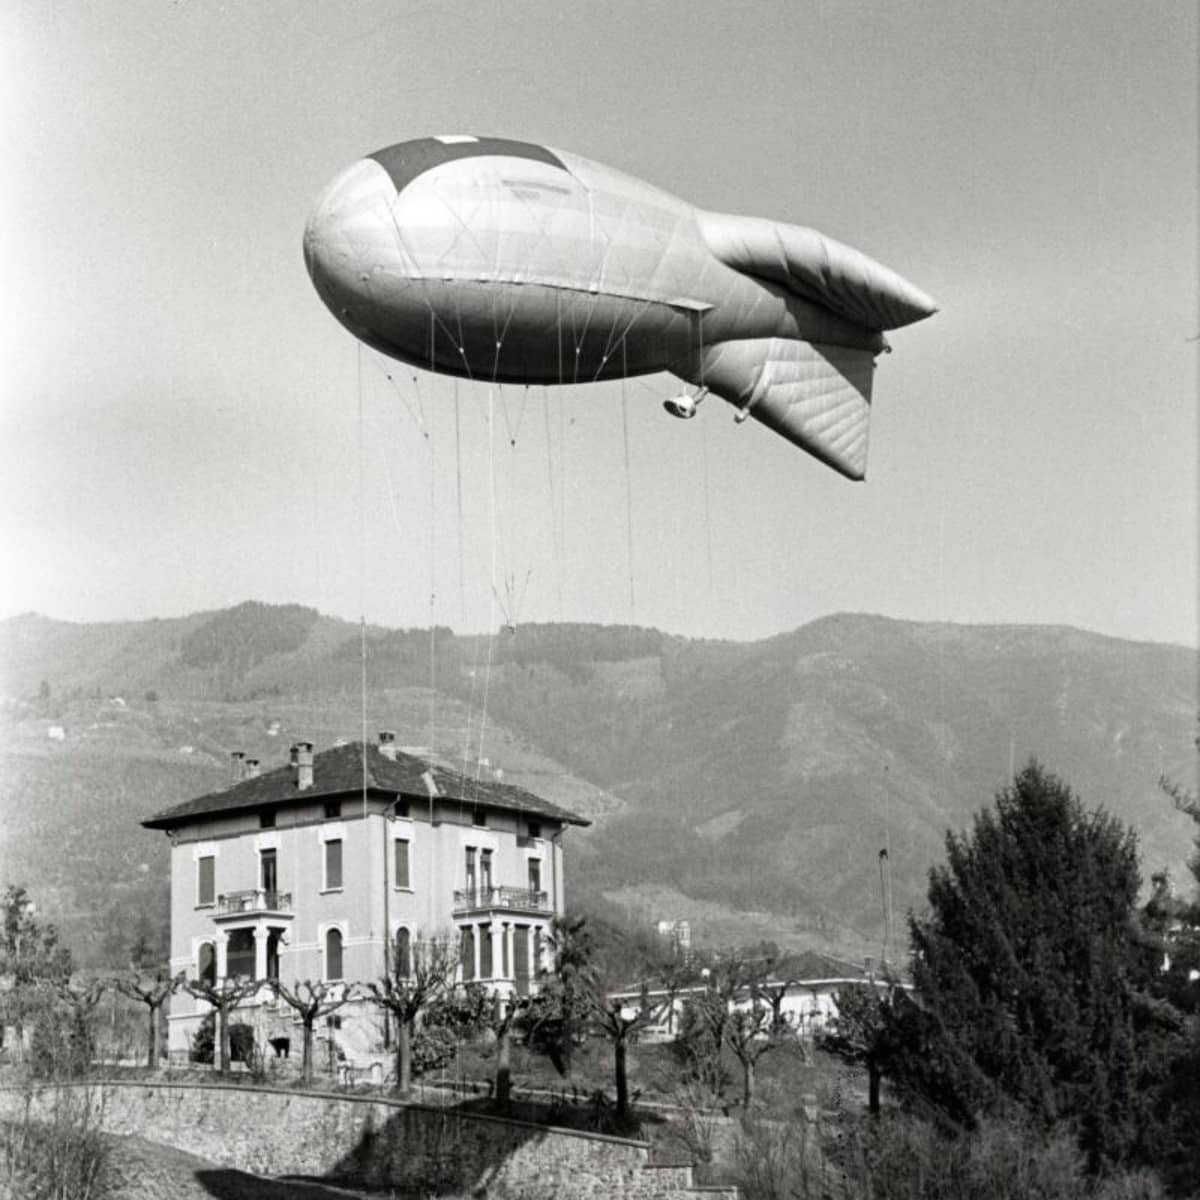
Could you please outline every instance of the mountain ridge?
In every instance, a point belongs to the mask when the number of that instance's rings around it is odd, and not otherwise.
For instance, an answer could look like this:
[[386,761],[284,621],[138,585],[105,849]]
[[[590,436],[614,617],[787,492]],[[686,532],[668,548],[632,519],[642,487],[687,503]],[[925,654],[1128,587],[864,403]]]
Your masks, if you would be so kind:
[[[481,766],[593,818],[597,827],[570,843],[575,895],[612,900],[649,918],[690,916],[709,940],[769,935],[783,944],[878,951],[882,921],[879,850],[888,848],[896,913],[921,902],[927,868],[940,859],[945,830],[963,828],[1031,755],[1065,779],[1089,805],[1106,807],[1139,830],[1146,872],[1164,864],[1181,871],[1189,830],[1157,787],[1160,775],[1193,781],[1197,654],[1189,647],[1114,638],[1066,626],[964,625],[842,612],[758,641],[697,640],[642,627],[577,624],[522,625],[515,633],[456,635],[450,630],[367,628],[369,733],[387,727],[453,761]],[[142,622],[74,624],[26,614],[0,622],[0,684],[8,733],[0,758],[0,795],[12,869],[22,854],[69,912],[96,917],[107,879],[148,903],[162,869],[161,851],[128,831],[149,811],[221,784],[229,749],[281,756],[289,738],[361,737],[361,632],[358,626],[298,605],[276,606],[250,601],[232,608]],[[127,844],[80,889],[42,852],[40,838],[66,835],[73,821],[88,821],[102,844],[126,821]],[[82,819],[77,802],[59,803],[60,790],[93,798]],[[23,794],[43,798],[36,821],[15,799]]]

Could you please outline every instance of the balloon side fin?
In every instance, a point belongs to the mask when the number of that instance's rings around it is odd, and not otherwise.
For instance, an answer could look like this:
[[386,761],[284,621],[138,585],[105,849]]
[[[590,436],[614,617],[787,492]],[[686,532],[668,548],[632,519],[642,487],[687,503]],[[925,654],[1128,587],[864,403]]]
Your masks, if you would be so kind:
[[738,408],[740,420],[749,415],[851,480],[863,480],[866,471],[874,354],[870,351],[777,338],[721,342],[706,349],[703,365],[703,385]]
[[744,273],[775,282],[801,298],[820,305],[866,329],[878,331],[896,329],[931,316],[939,309],[934,299],[890,268],[859,251],[811,228],[731,214],[704,212],[698,217],[702,234],[713,255],[729,266]]

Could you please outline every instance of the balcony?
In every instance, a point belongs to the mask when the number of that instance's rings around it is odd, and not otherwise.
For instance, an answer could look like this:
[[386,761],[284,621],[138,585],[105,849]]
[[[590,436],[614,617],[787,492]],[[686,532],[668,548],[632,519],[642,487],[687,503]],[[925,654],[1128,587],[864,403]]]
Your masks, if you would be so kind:
[[237,891],[218,895],[214,919],[219,921],[268,914],[292,918],[292,902],[290,893],[259,888]]
[[454,891],[454,915],[493,910],[503,910],[511,912],[538,914],[547,914],[551,911],[547,892],[511,887],[492,887]]

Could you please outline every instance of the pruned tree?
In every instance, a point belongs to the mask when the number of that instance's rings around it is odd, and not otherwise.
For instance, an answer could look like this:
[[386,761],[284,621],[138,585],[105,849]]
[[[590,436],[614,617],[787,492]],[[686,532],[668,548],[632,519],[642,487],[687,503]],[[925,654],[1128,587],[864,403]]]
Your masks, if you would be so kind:
[[305,1086],[310,1086],[313,1079],[313,1059],[314,1029],[317,1021],[328,1017],[355,997],[354,988],[341,982],[298,980],[290,988],[275,978],[268,983],[275,996],[281,999],[297,1014],[302,1026],[302,1046],[301,1077]]
[[512,1035],[529,1009],[531,998],[512,995],[504,996],[497,990],[490,990],[475,981],[454,989],[429,1009],[429,1020],[439,1023],[459,1035],[474,1036],[488,1032],[494,1039],[497,1056],[493,1087],[493,1099],[497,1108],[506,1112],[511,1101],[511,1055]]
[[185,977],[182,972],[173,977],[161,969],[151,974],[136,971],[112,979],[111,985],[118,993],[146,1005],[148,1018],[147,1041],[147,1067],[153,1069],[158,1066],[163,1042],[163,1011],[167,1001],[184,983]]
[[253,980],[243,976],[235,976],[211,983],[204,980],[187,980],[183,985],[191,995],[208,1003],[214,1011],[217,1030],[216,1042],[218,1049],[214,1057],[215,1068],[222,1074],[228,1074],[231,1064],[229,1018],[241,1003],[257,993],[265,981]]
[[764,1055],[792,1040],[792,1032],[782,1014],[780,993],[780,1007],[773,1006],[767,994],[773,957],[750,960],[734,954],[719,960],[712,979],[712,990],[716,1003],[709,1006],[709,1018],[714,1026],[714,1035],[721,1037],[741,1066],[743,1090],[743,1111],[748,1112],[754,1100],[757,1064]]
[[591,993],[588,998],[593,1026],[609,1040],[613,1047],[616,1096],[615,1116],[618,1122],[625,1123],[629,1117],[629,1097],[627,1059],[628,1047],[639,1031],[649,1025],[655,1017],[655,1010],[648,998],[647,990],[644,986],[638,1004],[628,1005],[618,998],[609,997],[600,990]]
[[888,1019],[891,1002],[890,992],[883,992],[873,982],[843,986],[835,996],[837,1014],[816,1038],[820,1047],[851,1064],[865,1067],[868,1077],[868,1108],[872,1115],[879,1115],[881,1103],[881,1084],[886,1064],[892,1026]]
[[452,987],[458,962],[454,944],[449,937],[440,937],[429,941],[415,941],[411,945],[407,963],[394,963],[390,972],[377,982],[368,983],[367,988],[372,1000],[396,1021],[396,1090],[403,1097],[411,1092],[413,1039],[422,1015],[429,1006]]
[[653,965],[653,974],[665,994],[664,1003],[668,1035],[674,1035],[676,1028],[676,1005],[680,995],[687,989],[696,985],[701,979],[700,970],[695,964],[682,955],[673,947],[671,953]]

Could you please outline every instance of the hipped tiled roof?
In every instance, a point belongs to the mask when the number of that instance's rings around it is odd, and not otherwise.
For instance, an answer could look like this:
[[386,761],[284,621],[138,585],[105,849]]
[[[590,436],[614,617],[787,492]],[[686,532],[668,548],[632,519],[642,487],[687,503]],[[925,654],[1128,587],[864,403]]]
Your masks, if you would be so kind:
[[[147,828],[169,829],[200,817],[350,795],[361,795],[364,787],[363,742],[352,742],[313,755],[313,786],[301,791],[296,784],[296,769],[285,766],[168,808],[141,822]],[[366,744],[365,786],[369,793],[390,793],[427,801],[426,771],[432,773],[440,798],[478,807],[516,812],[582,826],[592,822],[519,787],[490,780],[477,780],[397,750],[394,761],[374,745]]]

